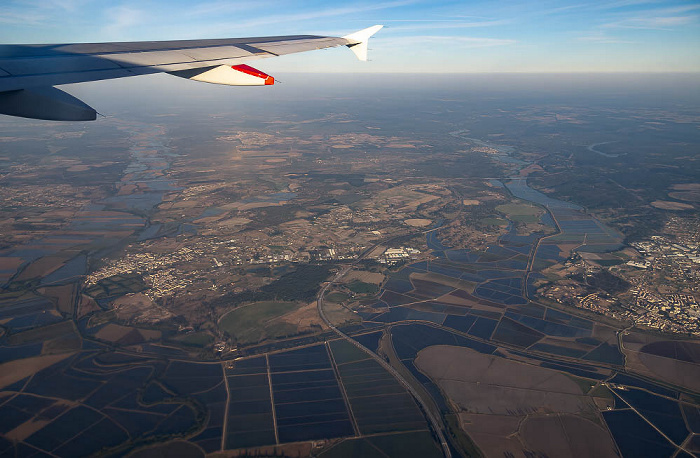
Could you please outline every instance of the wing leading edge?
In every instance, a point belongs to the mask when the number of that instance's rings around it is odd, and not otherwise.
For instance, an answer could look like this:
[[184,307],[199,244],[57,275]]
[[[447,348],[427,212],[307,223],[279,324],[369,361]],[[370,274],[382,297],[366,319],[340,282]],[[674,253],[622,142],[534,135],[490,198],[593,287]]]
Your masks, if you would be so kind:
[[273,77],[243,64],[254,60],[307,51],[343,46],[349,47],[360,60],[367,60],[367,41],[383,26],[377,25],[343,37],[328,37],[308,35],[227,39],[113,43],[34,45],[0,45],[0,114],[47,120],[95,120],[97,115],[95,110],[74,97],[54,87],[58,85],[126,77],[165,72],[184,78],[218,84],[235,85],[270,85],[274,83]]

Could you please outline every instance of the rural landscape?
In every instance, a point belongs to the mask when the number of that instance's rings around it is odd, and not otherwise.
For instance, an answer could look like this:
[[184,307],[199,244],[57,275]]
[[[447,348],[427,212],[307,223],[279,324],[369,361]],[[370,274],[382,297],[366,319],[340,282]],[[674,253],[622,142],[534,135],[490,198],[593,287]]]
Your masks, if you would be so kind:
[[[298,82],[305,90],[258,103],[251,93],[240,97],[251,108],[243,115],[213,95],[199,94],[209,113],[193,120],[186,100],[168,100],[169,114],[147,111],[133,118],[120,111],[92,126],[0,119],[0,457],[30,456],[343,457],[683,457],[700,455],[700,183],[697,99],[683,105],[676,95],[660,108],[657,94],[625,93],[610,108],[606,89],[584,96],[562,86],[545,95],[504,84],[491,92],[482,78],[470,77],[427,89],[420,79],[386,92],[388,82],[367,76],[346,83],[363,95],[349,99],[325,81]],[[666,97],[675,83],[658,77],[657,90]],[[611,76],[605,87],[617,90],[625,83]]]

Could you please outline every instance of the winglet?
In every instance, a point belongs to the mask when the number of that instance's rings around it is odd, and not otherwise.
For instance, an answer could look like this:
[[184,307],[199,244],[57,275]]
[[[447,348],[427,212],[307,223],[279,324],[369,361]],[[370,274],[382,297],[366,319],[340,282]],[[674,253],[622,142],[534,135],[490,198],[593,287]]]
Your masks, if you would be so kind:
[[346,36],[342,37],[348,41],[347,47],[349,47],[360,61],[366,61],[368,52],[368,42],[370,37],[383,28],[383,25],[377,25],[364,29]]

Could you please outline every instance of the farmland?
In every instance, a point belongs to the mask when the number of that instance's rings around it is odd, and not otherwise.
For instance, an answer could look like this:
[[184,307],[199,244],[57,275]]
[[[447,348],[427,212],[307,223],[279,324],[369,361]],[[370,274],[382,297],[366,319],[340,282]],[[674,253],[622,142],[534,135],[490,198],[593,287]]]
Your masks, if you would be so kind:
[[[5,419],[3,435],[49,453],[146,451],[162,438],[186,441],[204,454],[236,449],[257,453],[310,453],[313,443],[323,443],[315,452],[322,457],[365,456],[442,456],[434,434],[416,399],[370,355],[329,332],[319,339],[320,322],[309,290],[330,272],[326,266],[312,269],[280,269],[280,279],[260,287],[257,293],[228,295],[214,325],[180,334],[165,326],[139,320],[128,308],[148,306],[140,283],[128,275],[104,278],[88,291],[98,308],[74,322],[62,320],[49,302],[36,297],[13,303],[6,326],[13,330],[0,347],[0,364],[14,372],[17,358],[33,363],[5,380],[3,391],[16,400],[0,406]],[[693,344],[638,337],[634,332],[618,340],[615,325],[531,299],[542,270],[565,258],[567,246],[559,238],[522,236],[514,227],[494,244],[478,250],[446,247],[433,231],[424,237],[431,256],[382,273],[354,269],[330,288],[322,303],[327,315],[366,348],[387,358],[439,415],[452,448],[488,455],[538,453],[560,456],[615,456],[617,449],[631,455],[639,450],[625,435],[630,428],[649,434],[650,450],[679,450],[698,426],[690,423],[697,406],[687,392],[624,374],[627,368],[690,388],[696,385],[698,350]],[[600,240],[613,235],[597,222],[565,223],[582,220],[578,210],[567,207],[554,211],[567,243],[577,240],[580,231],[601,230]],[[535,224],[534,219],[545,221],[540,207],[508,203],[498,211],[514,222]],[[222,337],[241,348],[212,360],[210,347]],[[255,268],[253,275],[271,275],[269,268]],[[118,304],[116,309],[102,310],[99,303]],[[71,420],[81,418],[68,430],[61,419]],[[74,302],[91,303],[70,291]],[[62,310],[72,309],[63,299]]]
[[[130,359],[123,363],[111,363],[110,358],[99,361],[95,355],[87,358],[64,357],[49,367],[36,366],[31,382],[25,385],[22,393],[13,397],[14,401],[3,405],[0,409],[3,418],[7,420],[3,426],[3,432],[36,448],[61,455],[70,455],[97,452],[104,449],[121,447],[125,444],[138,444],[162,434],[175,435],[188,433],[197,427],[198,411],[192,403],[174,400],[172,392],[167,392],[147,382],[154,371],[162,369],[161,363],[145,358]],[[137,389],[147,387],[146,393],[160,393],[151,399],[140,398]],[[15,385],[5,385],[5,391],[12,392]]]
[[[453,443],[467,450],[481,449],[487,455],[520,454],[532,451],[560,456],[616,456],[618,449],[629,449],[614,412],[625,412],[625,405],[614,399],[628,392],[607,389],[606,379],[618,380],[627,367],[689,387],[696,387],[695,344],[670,344],[661,342],[621,347],[613,325],[564,309],[530,300],[543,269],[564,260],[576,243],[593,251],[619,243],[619,235],[596,220],[582,214],[576,206],[547,199],[522,187],[518,180],[506,184],[514,195],[547,207],[548,213],[539,206],[515,201],[496,208],[513,223],[538,224],[555,228],[539,234],[521,235],[515,226],[497,242],[482,250],[450,249],[432,232],[425,237],[433,256],[428,260],[410,264],[388,275],[374,301],[355,307],[365,323],[381,326],[390,337],[390,348],[378,346],[378,333],[358,334],[355,339],[378,351],[395,355],[393,364],[437,404]],[[663,414],[658,409],[639,414],[653,424],[672,423],[669,409],[678,417],[678,399],[689,399],[676,392]],[[680,447],[691,430],[678,420],[675,429],[666,432],[667,439],[657,441],[658,449]],[[629,379],[619,388],[634,393]],[[607,439],[592,443],[592,437]],[[474,441],[463,440],[464,432]]]
[[[673,101],[674,111],[646,105],[657,93],[628,97],[629,108],[614,108],[633,85],[606,90],[600,99],[559,91],[542,106],[534,102],[552,92],[538,90],[516,93],[506,84],[501,94],[485,89],[498,81],[464,83],[454,74],[440,82],[385,79],[375,85],[340,76],[322,81],[305,76],[308,92],[279,92],[271,100],[242,90],[236,102],[202,93],[206,113],[192,113],[183,92],[168,100],[168,112],[146,102],[136,118],[116,111],[92,125],[3,120],[0,128],[0,456],[261,456],[366,457],[510,456],[690,456],[700,454],[700,343],[690,335],[699,315],[698,276],[697,121],[688,91]],[[139,96],[125,93],[124,103]]]
[[503,204],[496,207],[496,210],[506,215],[510,221],[514,221],[528,223],[536,223],[539,221],[539,217],[543,214],[543,210],[537,206],[531,205],[526,205],[515,203],[511,204]]
[[266,338],[282,336],[297,333],[297,328],[279,319],[284,315],[296,309],[298,305],[293,302],[274,302],[269,301],[249,304],[233,310],[222,316],[219,322],[219,326],[222,330],[230,335],[237,341],[242,343],[257,342]]
[[343,340],[331,342],[331,348],[334,354],[340,377],[346,392],[355,419],[361,434],[372,434],[391,431],[398,431],[427,430],[427,424],[414,400],[394,378],[374,360],[369,358],[365,353]]

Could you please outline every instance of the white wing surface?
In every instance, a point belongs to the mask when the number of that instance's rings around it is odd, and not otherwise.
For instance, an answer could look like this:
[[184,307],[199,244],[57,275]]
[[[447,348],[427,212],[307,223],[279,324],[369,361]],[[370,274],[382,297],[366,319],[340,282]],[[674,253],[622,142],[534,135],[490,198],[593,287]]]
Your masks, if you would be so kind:
[[254,60],[307,51],[343,46],[349,47],[360,60],[366,60],[367,40],[383,26],[375,26],[344,37],[329,37],[306,35],[250,38],[140,42],[33,45],[0,45],[0,114],[52,120],[96,120],[96,111],[81,101],[52,86],[165,72],[192,80],[231,85],[270,85],[274,83],[273,77],[244,64]]

